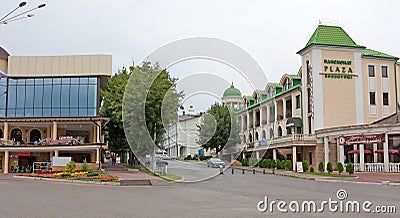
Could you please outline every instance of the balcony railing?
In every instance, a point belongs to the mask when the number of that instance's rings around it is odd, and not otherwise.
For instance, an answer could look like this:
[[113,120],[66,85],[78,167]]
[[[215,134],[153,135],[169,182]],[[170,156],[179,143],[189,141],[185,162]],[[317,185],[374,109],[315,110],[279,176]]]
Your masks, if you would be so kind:
[[316,140],[316,136],[312,134],[293,134],[289,135],[275,138],[272,139],[272,143],[282,143],[296,141],[314,141]]
[[[385,171],[384,167],[384,163],[364,163],[364,167],[363,171],[368,172],[383,172]],[[389,163],[388,166],[388,172],[400,172],[400,163]],[[361,164],[359,163],[355,163],[354,166],[354,171],[361,171]]]

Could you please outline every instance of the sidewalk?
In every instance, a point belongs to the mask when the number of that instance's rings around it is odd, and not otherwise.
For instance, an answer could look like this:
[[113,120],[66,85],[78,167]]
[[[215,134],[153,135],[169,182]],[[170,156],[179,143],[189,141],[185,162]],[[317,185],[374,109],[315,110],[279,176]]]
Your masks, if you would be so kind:
[[[283,176],[287,176],[297,178],[313,180],[321,181],[342,182],[362,183],[367,184],[381,184],[387,181],[400,181],[400,173],[374,173],[356,172],[352,175],[356,178],[342,178],[323,176],[314,175],[299,173],[292,171],[275,170],[275,175]],[[264,168],[256,168],[236,166],[237,167],[232,167],[224,173],[231,173],[231,168],[234,168],[235,174],[239,173],[241,174],[243,169],[246,170],[246,174],[252,173],[253,169],[258,173],[263,173]],[[272,169],[265,169],[265,174],[272,174]],[[342,175],[347,175],[349,174],[343,171]],[[338,172],[334,172],[333,174],[338,174]]]

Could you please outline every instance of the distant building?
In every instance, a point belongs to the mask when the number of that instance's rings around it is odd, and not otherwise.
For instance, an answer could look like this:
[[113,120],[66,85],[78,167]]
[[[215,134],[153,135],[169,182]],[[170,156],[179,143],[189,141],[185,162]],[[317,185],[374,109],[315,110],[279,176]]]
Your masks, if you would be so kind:
[[222,99],[223,104],[228,106],[231,110],[237,110],[243,107],[243,101],[240,90],[234,87],[233,83],[232,81],[232,85],[229,88],[224,91]]

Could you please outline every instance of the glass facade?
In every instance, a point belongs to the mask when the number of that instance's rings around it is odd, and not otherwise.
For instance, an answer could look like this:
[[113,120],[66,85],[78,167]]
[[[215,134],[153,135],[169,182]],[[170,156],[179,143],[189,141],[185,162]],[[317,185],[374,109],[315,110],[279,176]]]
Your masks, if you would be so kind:
[[98,77],[63,77],[61,78],[16,78],[0,79],[0,116],[11,117],[64,117],[87,116],[97,116],[98,81]]

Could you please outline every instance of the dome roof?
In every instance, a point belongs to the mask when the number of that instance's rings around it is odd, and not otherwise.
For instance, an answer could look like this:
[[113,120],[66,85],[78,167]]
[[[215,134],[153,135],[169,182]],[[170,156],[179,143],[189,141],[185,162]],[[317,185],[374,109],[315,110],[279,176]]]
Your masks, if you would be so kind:
[[240,98],[242,97],[241,94],[240,90],[234,87],[233,82],[232,84],[229,88],[224,91],[223,97],[236,97]]

